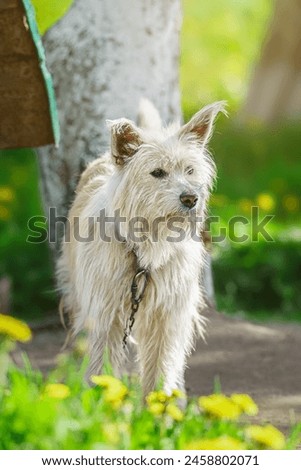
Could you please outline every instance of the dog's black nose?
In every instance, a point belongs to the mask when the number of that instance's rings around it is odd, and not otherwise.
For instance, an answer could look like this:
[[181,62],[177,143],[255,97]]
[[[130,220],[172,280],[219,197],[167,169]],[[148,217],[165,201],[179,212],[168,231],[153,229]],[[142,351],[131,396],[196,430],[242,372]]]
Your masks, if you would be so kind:
[[195,207],[196,204],[198,200],[198,197],[194,194],[190,194],[185,192],[180,195],[180,199],[183,205],[191,209],[191,208]]

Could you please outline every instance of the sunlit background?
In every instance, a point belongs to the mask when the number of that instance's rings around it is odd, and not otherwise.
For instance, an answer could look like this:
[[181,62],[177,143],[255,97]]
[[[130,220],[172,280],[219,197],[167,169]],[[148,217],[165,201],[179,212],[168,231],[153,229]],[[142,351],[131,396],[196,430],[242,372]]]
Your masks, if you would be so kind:
[[184,19],[182,31],[181,79],[182,99],[184,113],[187,118],[199,109],[199,103],[208,103],[220,99],[227,100],[231,113],[239,109],[246,97],[251,73],[255,62],[259,59],[261,48],[272,12],[273,0],[217,0],[208,2],[195,0],[184,0]]
[[[211,200],[210,214],[221,216],[221,225],[226,225],[232,216],[241,215],[250,218],[251,206],[259,206],[261,218],[268,214],[276,216],[267,226],[275,241],[267,243],[261,236],[257,242],[235,243],[228,239],[221,243],[214,243],[212,249],[217,305],[220,310],[258,320],[301,320],[301,227],[300,223],[301,177],[301,139],[300,124],[301,108],[293,113],[282,105],[284,97],[281,86],[267,102],[258,93],[258,107],[253,90],[266,81],[265,68],[269,64],[263,46],[275,27],[275,3],[271,0],[216,0],[212,1],[184,0],[184,19],[181,44],[181,83],[183,112],[186,120],[205,103],[226,98],[228,105],[229,119],[219,123],[210,147],[218,166],[218,180]],[[47,244],[33,245],[26,243],[28,219],[33,215],[43,214],[38,190],[38,175],[35,158],[31,150],[1,151],[0,174],[0,284],[2,291],[2,308],[19,317],[31,318],[45,315],[56,308],[52,268]],[[287,58],[285,65],[289,75],[294,67]],[[267,107],[284,111],[274,113]],[[243,230],[250,235],[246,225]]]

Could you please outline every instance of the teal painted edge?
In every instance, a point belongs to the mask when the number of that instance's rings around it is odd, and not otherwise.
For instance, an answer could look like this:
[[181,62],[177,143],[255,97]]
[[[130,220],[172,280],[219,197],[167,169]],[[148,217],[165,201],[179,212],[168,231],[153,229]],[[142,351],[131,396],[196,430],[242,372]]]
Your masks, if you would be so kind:
[[44,49],[40,35],[38,30],[34,8],[31,3],[31,0],[21,0],[24,7],[29,28],[38,54],[39,62],[45,85],[48,98],[50,114],[55,145],[57,147],[59,146],[60,136],[60,129],[55,95],[52,78],[47,68],[46,63],[46,58]]

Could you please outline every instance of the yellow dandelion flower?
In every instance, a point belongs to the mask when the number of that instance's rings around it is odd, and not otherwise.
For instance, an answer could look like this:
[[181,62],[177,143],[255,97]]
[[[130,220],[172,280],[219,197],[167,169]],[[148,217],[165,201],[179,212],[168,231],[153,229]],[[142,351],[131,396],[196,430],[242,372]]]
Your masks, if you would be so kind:
[[164,404],[160,403],[156,402],[158,403],[152,403],[148,405],[148,410],[155,416],[160,416],[164,413],[165,409],[165,408]]
[[62,400],[70,396],[70,389],[67,385],[60,383],[53,383],[55,384],[50,384],[46,385],[44,392],[44,396],[51,398]]
[[146,398],[146,401],[149,405],[153,403],[166,403],[170,398],[164,391],[160,390],[161,391],[156,391],[150,392]]
[[258,195],[257,200],[258,206],[263,210],[267,212],[268,211],[270,211],[274,209],[276,204],[275,200],[272,195],[271,195],[267,193],[262,193]]
[[9,220],[10,216],[10,212],[9,211],[6,207],[2,206],[0,206],[0,220],[5,221]]
[[241,408],[243,412],[250,416],[255,416],[258,412],[258,407],[257,405],[249,395],[245,394],[234,394],[229,398]]
[[30,329],[27,324],[19,320],[7,315],[0,314],[0,334],[3,334],[14,340],[22,342],[27,342],[31,340],[32,334]]
[[120,408],[120,407],[123,403],[124,399],[126,396],[128,392],[127,388],[125,385],[121,385],[123,386],[112,388],[114,387],[109,387],[104,393],[104,399],[106,403],[110,404],[115,408]]
[[177,389],[173,389],[175,390],[172,390],[172,393],[171,397],[174,398],[185,398],[186,396],[186,394],[182,391]]
[[300,202],[298,198],[296,196],[292,195],[287,195],[289,196],[284,197],[283,202],[283,207],[289,212],[295,212],[299,210],[300,206]]
[[149,393],[146,398],[146,403],[150,406],[152,404],[157,402],[158,401],[157,398],[157,392],[153,391]]
[[102,375],[98,376],[92,375],[91,377],[91,381],[95,384],[101,386],[105,388],[110,387],[115,387],[121,385],[123,385],[122,382],[114,377],[107,375]]
[[111,376],[105,375],[99,376],[92,376],[91,381],[95,384],[104,388],[105,390],[103,396],[105,402],[109,404],[116,409],[120,408],[123,403],[123,401],[127,394],[128,390],[126,386],[119,380]]
[[156,392],[157,400],[161,403],[166,403],[169,399],[170,397],[162,390],[158,390],[160,391]]
[[192,441],[185,446],[185,450],[242,450],[246,449],[246,445],[242,442],[232,437],[228,436],[221,436],[216,438],[201,439]]
[[14,198],[14,193],[10,187],[6,186],[2,186],[1,188],[0,186],[0,201],[5,202],[11,202]]
[[246,428],[245,432],[247,437],[252,440],[266,447],[276,450],[282,450],[285,446],[285,438],[282,432],[278,430],[278,429],[271,425],[262,426],[256,425],[251,425]]
[[112,399],[108,397],[109,396],[105,394],[105,401],[111,408],[115,410],[119,410],[121,408],[124,403],[123,399],[116,399],[112,400]]
[[169,403],[166,407],[166,413],[176,421],[183,421],[184,417],[184,415],[182,411],[181,411],[179,407],[172,403]]
[[212,394],[214,395],[199,397],[199,406],[206,412],[212,416],[222,419],[230,419],[235,420],[241,415],[242,411],[240,407],[229,398],[221,394]]

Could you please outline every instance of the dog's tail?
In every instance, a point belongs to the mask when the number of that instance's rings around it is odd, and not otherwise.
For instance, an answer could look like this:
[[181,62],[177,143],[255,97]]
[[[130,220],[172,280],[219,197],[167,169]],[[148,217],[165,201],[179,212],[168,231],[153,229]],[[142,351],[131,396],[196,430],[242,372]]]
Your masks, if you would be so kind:
[[158,130],[162,128],[162,123],[161,118],[158,111],[152,102],[146,98],[141,98],[139,105],[137,123],[139,127],[146,129],[154,130]]

